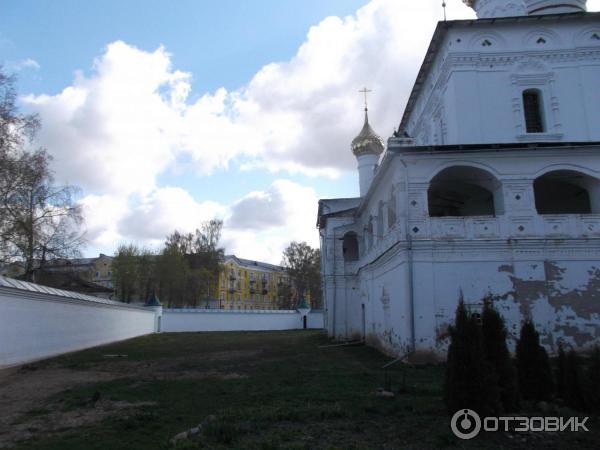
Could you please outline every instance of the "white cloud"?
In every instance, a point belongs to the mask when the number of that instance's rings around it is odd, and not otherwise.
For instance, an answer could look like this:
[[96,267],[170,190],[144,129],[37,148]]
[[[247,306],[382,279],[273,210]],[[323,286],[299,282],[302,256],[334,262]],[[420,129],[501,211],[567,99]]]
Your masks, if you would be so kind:
[[90,244],[106,253],[112,253],[112,252],[121,238],[117,225],[122,216],[127,213],[127,202],[126,198],[120,197],[113,197],[109,195],[88,195],[81,200],[85,219],[86,237]]
[[281,262],[282,250],[292,241],[306,241],[313,246],[318,246],[318,234],[315,227],[318,197],[314,189],[286,180],[276,180],[267,190],[252,192],[233,204],[230,209],[230,213],[225,222],[225,229],[223,235],[223,241],[228,251],[242,257],[262,260],[277,264]]
[[124,238],[157,244],[164,241],[166,236],[176,230],[183,232],[190,232],[199,227],[202,222],[224,214],[225,209],[216,202],[208,201],[199,203],[186,191],[177,187],[158,188],[146,196],[141,197],[137,204],[128,210],[118,223],[118,231]]
[[159,188],[143,196],[137,196],[127,204],[121,197],[106,195],[102,196],[90,195],[82,200],[86,221],[88,238],[96,250],[111,254],[118,243],[131,241],[154,248],[160,247],[166,236],[176,230],[188,233],[199,227],[202,222],[216,217],[224,218],[223,243],[227,251],[247,258],[279,263],[283,249],[293,240],[309,242],[313,246],[318,246],[318,236],[314,226],[318,199],[314,189],[300,185],[288,180],[278,179],[265,191],[252,192],[230,205],[222,205],[211,201],[197,202],[185,190],[175,187]]
[[[25,96],[26,108],[41,115],[43,126],[38,139],[54,156],[58,180],[80,185],[88,195],[84,201],[91,245],[104,249],[121,238],[156,243],[174,229],[191,229],[213,214],[223,214],[227,219],[224,235],[229,250],[251,258],[278,259],[283,246],[293,239],[308,240],[316,246],[315,217],[318,198],[314,190],[281,179],[264,192],[252,192],[228,208],[206,199],[199,201],[180,188],[157,186],[157,177],[179,159],[193,162],[200,176],[208,176],[213,170],[244,161],[244,166],[330,176],[345,170],[354,170],[355,164],[348,145],[362,125],[360,88],[366,85],[374,91],[370,99],[371,123],[384,138],[390,135],[399,120],[434,27],[442,12],[438,2],[399,2],[395,0],[373,0],[351,17],[329,17],[310,29],[304,42],[291,60],[265,65],[246,85],[236,91],[218,90],[190,101],[191,75],[172,67],[170,55],[163,47],[148,52],[119,41],[111,43],[95,61],[91,74],[77,73],[72,84],[55,95]],[[449,18],[473,17],[472,11],[457,1],[449,3]]]
[[26,58],[26,59],[19,62],[19,66],[21,70],[25,68],[29,69],[38,70],[40,69],[40,66],[38,62],[33,59],[29,58]]
[[51,151],[55,158],[55,167],[59,178],[79,185],[92,192],[127,195],[131,193],[147,193],[155,187],[155,178],[173,159],[176,142],[172,139],[173,131],[177,126],[181,95],[189,87],[189,76],[181,72],[170,70],[170,56],[161,48],[151,53],[138,50],[122,42],[116,42],[109,45],[103,56],[95,61],[95,75],[89,78],[79,73],[73,84],[54,96],[29,96],[24,99],[29,108],[39,113],[43,124],[39,137],[41,143]]
[[[36,71],[40,69],[40,64],[35,60],[31,58],[27,58],[22,60],[14,62],[15,61],[9,61],[5,63],[5,69],[9,72],[19,72],[26,69],[36,70]],[[0,40],[0,46],[1,44],[1,38]]]
[[[208,174],[217,167],[225,167],[239,155],[251,160],[250,165],[313,174],[331,174],[354,167],[348,144],[361,127],[359,88],[366,84],[374,91],[371,100],[372,122],[382,136],[389,136],[398,123],[413,81],[441,9],[435,2],[403,2],[402,7],[394,0],[374,0],[347,18],[329,17],[309,30],[306,40],[289,62],[267,64],[242,88],[233,92],[220,89],[189,103],[191,74],[173,69],[169,55],[163,47],[149,53],[119,41],[111,43],[95,62],[93,73],[88,76],[78,73],[72,85],[56,95],[27,96],[25,101],[31,109],[40,113],[44,126],[40,136],[42,143],[56,155],[58,176],[97,192],[147,193],[153,189],[155,178],[181,154],[190,156],[201,174]],[[472,15],[466,7],[457,2],[453,6],[461,15]]]

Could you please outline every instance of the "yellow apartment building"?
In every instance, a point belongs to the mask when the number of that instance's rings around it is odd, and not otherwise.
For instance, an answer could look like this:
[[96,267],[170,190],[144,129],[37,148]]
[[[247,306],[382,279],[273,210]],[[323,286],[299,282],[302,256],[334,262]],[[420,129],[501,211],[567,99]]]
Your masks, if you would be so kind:
[[226,309],[279,309],[285,302],[286,298],[295,298],[295,293],[292,284],[283,267],[266,263],[239,258],[234,255],[226,255],[223,264],[223,268],[219,277],[219,308]]

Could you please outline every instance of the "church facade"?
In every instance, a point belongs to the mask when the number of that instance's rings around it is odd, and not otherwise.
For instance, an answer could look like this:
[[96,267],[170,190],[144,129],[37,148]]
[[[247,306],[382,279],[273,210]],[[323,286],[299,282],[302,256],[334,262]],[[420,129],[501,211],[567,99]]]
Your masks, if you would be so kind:
[[576,349],[585,349],[600,342],[600,14],[587,12],[585,0],[464,0],[477,11],[478,19],[439,22],[419,73],[397,132],[384,143],[371,128],[365,108],[365,126],[352,143],[360,180],[360,197],[320,200],[317,226],[321,237],[323,289],[327,334],[340,340],[361,339],[394,356],[411,355],[443,359],[449,342],[448,327],[453,321],[458,298],[462,296],[473,314],[478,314],[487,296],[505,318],[512,345],[518,335],[523,318],[532,317],[548,351],[555,351],[559,342]]

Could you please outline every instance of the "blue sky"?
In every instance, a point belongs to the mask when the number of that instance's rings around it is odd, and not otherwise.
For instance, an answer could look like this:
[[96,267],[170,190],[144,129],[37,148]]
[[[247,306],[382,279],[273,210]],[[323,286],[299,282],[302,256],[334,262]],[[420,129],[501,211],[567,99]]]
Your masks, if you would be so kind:
[[6,0],[0,3],[0,31],[2,38],[2,59],[20,61],[30,57],[44,68],[43,73],[33,76],[23,73],[19,84],[23,92],[42,93],[57,93],[70,83],[75,70],[90,70],[92,59],[110,42],[121,40],[142,49],[153,50],[162,44],[171,53],[174,66],[194,74],[193,88],[196,95],[222,87],[233,89],[240,87],[261,67],[269,62],[289,59],[296,51],[305,38],[308,28],[329,15],[345,16],[354,13],[367,0],[305,0],[301,1],[261,0],[246,1],[234,0],[207,1],[193,0],[160,1],[154,0],[114,0],[92,1],[70,0]]
[[[441,1],[350,0],[158,1],[5,0],[0,3],[0,62],[17,76],[23,111],[39,113],[43,125],[36,144],[46,147],[53,156],[57,181],[80,185],[89,244],[84,254],[113,253],[119,243],[128,241],[156,248],[172,230],[190,231],[212,216],[224,219],[223,245],[239,256],[279,263],[282,249],[293,239],[319,245],[315,223],[318,198],[353,197],[359,192],[355,163],[348,146],[362,126],[362,99],[358,92],[364,85],[373,90],[369,103],[371,124],[385,140],[399,123],[406,101],[437,21],[442,18]],[[473,18],[475,13],[458,0],[448,0],[449,19]],[[600,0],[587,3],[596,11]]]

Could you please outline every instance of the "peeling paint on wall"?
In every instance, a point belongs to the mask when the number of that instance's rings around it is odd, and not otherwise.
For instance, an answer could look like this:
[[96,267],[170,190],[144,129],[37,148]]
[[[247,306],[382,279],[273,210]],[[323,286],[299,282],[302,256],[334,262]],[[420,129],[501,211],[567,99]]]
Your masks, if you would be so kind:
[[[498,266],[498,272],[507,273],[512,285],[512,289],[497,296],[499,300],[511,300],[518,306],[521,317],[531,317],[541,324],[539,328],[542,343],[551,350],[555,350],[558,340],[570,346],[581,348],[594,342],[600,335],[600,269],[594,266],[587,270],[588,278],[585,284],[574,288],[565,286],[570,280],[569,268],[560,266],[556,261],[547,260],[543,262],[544,280],[536,279],[528,274],[515,275],[515,265],[505,264]],[[546,303],[553,311],[552,317],[536,317],[534,310],[543,310]],[[552,326],[543,326],[544,322]],[[537,267],[531,266],[533,272]]]

